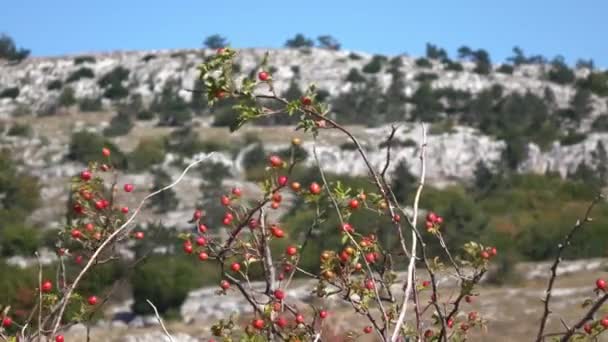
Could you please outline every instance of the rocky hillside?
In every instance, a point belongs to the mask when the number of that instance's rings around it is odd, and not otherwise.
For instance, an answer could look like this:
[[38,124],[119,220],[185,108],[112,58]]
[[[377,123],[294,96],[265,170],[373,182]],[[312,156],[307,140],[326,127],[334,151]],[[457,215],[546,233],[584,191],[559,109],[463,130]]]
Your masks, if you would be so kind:
[[[16,65],[0,65],[0,117],[4,123],[3,146],[10,148],[22,163],[22,168],[41,178],[43,199],[65,197],[65,180],[82,167],[82,163],[67,159],[71,133],[81,130],[103,133],[118,105],[136,101],[141,112],[162,100],[165,93],[173,91],[185,103],[192,104],[192,93],[184,90],[196,87],[197,65],[215,50],[175,50],[169,51],[126,52],[52,58],[33,58]],[[498,64],[487,74],[479,74],[473,61],[459,63],[399,56],[391,58],[347,51],[332,51],[320,49],[281,49],[270,51],[270,70],[278,92],[284,92],[294,85],[303,90],[312,82],[333,100],[351,94],[370,82],[383,93],[393,94],[395,85],[400,85],[397,94],[406,98],[400,107],[404,118],[397,133],[393,167],[401,160],[406,160],[411,173],[417,172],[416,152],[422,134],[414,111],[423,105],[415,101],[421,88],[429,84],[434,91],[449,90],[472,98],[499,88],[502,99],[513,93],[533,95],[551,102],[551,114],[569,110],[579,91],[576,80],[585,81],[593,71],[586,69],[575,70],[576,81],[562,84],[550,80],[551,65],[520,65],[506,73]],[[476,124],[451,117],[451,98],[439,97],[438,117],[431,118],[429,142],[429,179],[438,186],[472,178],[479,160],[490,166],[499,162],[507,145],[499,134],[488,134]],[[574,124],[566,119],[557,121],[555,139],[540,145],[533,139],[527,141],[526,157],[517,166],[519,170],[537,172],[557,171],[563,176],[575,171],[581,163],[594,164],[594,153],[599,141],[608,144],[608,134],[594,128],[608,112],[606,98],[594,93],[588,94],[584,115]],[[233,182],[242,182],[244,177],[243,159],[256,143],[242,145],[251,134],[263,137],[269,150],[278,150],[289,145],[290,128],[253,128],[229,137],[226,129],[213,127],[219,118],[206,108],[181,126],[192,126],[202,140],[227,142],[232,148],[217,151],[215,159],[231,168]],[[317,143],[321,162],[330,172],[363,175],[366,169],[357,153],[348,147],[346,140],[328,131]],[[142,138],[166,135],[178,129],[173,121],[166,123],[156,117],[141,120],[138,112],[129,133],[110,139],[126,152],[132,151]],[[375,165],[382,165],[384,154],[378,153],[389,130],[388,120],[378,120],[376,127],[355,127]],[[260,49],[239,50],[236,68],[244,75],[254,72],[267,50]],[[178,224],[177,218],[194,207],[199,194],[179,191],[179,213],[163,215],[168,224]],[[157,166],[174,176],[179,170],[174,161],[183,157],[194,158],[196,153],[182,156],[167,152]],[[150,172],[131,171],[128,177],[144,191],[154,181]],[[57,215],[64,209],[44,207],[34,216],[44,220]],[[185,189],[199,187],[199,176],[195,175],[183,185]],[[305,140],[303,144],[312,165],[313,141]]]

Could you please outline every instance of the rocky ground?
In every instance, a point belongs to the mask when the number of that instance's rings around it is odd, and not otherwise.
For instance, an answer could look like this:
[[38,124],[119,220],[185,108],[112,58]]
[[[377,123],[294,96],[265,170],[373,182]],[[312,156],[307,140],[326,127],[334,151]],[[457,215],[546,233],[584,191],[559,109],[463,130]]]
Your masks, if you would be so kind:
[[[520,278],[508,286],[495,286],[486,282],[479,289],[479,296],[475,297],[471,304],[463,304],[463,318],[469,311],[478,311],[487,321],[486,329],[477,329],[471,332],[471,341],[530,341],[535,335],[543,306],[541,300],[544,296],[550,263],[524,263],[517,265],[516,273]],[[236,293],[231,293],[229,297],[217,296],[214,288],[206,288],[192,292],[181,308],[181,321],[167,321],[168,328],[177,342],[207,341],[210,336],[210,326],[219,319],[235,314],[240,323],[246,326],[251,310],[249,304]],[[585,299],[593,297],[594,282],[597,277],[606,277],[608,274],[607,259],[592,259],[570,262],[564,262],[558,272],[559,277],[554,289],[551,307],[553,313],[550,317],[547,332],[557,332],[564,330],[561,321],[571,324],[581,317],[584,311],[581,305]],[[141,317],[129,315],[129,302],[107,309],[107,321],[102,321],[91,327],[90,333],[93,341],[107,342],[136,342],[169,341],[163,335],[155,316]],[[329,301],[330,318],[325,326],[326,330],[341,334],[351,330],[358,332],[367,324],[364,318],[357,316],[337,300]],[[306,311],[307,304],[315,301],[309,292],[313,284],[307,281],[298,281],[288,290],[287,296],[301,300],[299,307]],[[448,276],[440,277],[439,285],[444,296],[455,296],[453,282]],[[80,341],[86,333],[86,326],[74,326],[68,333],[72,340]],[[423,293],[421,303],[428,301],[428,294]],[[361,338],[362,341],[374,341],[370,336]]]

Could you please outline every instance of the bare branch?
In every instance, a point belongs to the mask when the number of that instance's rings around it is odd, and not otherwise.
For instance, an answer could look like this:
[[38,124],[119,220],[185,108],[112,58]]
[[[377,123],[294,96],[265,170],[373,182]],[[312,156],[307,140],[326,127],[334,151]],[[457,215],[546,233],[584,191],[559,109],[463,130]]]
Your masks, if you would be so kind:
[[146,299],[147,303],[153,308],[155,315],[165,334],[171,342],[175,342],[173,338],[166,328],[161,317],[160,316],[157,309],[153,303],[148,299]]

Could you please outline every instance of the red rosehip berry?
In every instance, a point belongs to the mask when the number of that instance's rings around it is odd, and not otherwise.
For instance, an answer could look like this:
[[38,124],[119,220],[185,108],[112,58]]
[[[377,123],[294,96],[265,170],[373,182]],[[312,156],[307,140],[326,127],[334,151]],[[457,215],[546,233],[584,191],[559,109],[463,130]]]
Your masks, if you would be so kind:
[[269,157],[269,162],[271,167],[276,168],[280,167],[283,165],[283,161],[282,160],[279,156],[275,155],[273,155]]
[[89,305],[93,306],[97,304],[98,302],[98,298],[95,296],[90,296],[87,301]]
[[599,290],[605,291],[606,289],[606,281],[603,279],[597,279],[596,282],[596,288]]
[[280,203],[278,202],[273,201],[270,206],[271,208],[275,210],[279,208],[280,207]]
[[207,253],[203,251],[199,253],[199,260],[204,261],[208,260],[209,257]]
[[226,217],[224,217],[222,222],[224,226],[225,225],[230,225],[232,221],[230,218]]
[[276,325],[280,328],[282,328],[286,327],[288,323],[286,318],[282,317],[280,317],[275,320]]
[[223,206],[229,206],[230,204],[230,198],[228,196],[222,195],[220,201]]
[[319,316],[322,320],[323,319],[327,318],[328,314],[328,312],[324,310],[322,310],[319,312]]
[[608,316],[604,317],[600,322],[600,324],[601,324],[603,328],[608,329]]
[[400,215],[396,214],[394,214],[392,218],[393,222],[396,222],[397,223],[401,221],[401,219]]
[[275,302],[273,305],[273,311],[278,312],[280,312],[282,308],[282,304],[279,302]]
[[5,316],[2,320],[2,325],[4,328],[8,328],[11,327],[13,322],[11,317]]
[[440,225],[441,224],[443,223],[443,217],[439,216],[436,218],[436,223]]
[[351,199],[348,204],[350,209],[353,210],[355,210],[359,208],[359,201],[356,199]]
[[350,223],[343,223],[341,227],[341,229],[343,232],[352,233],[354,232],[354,229]]
[[283,300],[285,297],[285,292],[283,291],[284,290],[278,289],[274,291],[274,297],[279,300]]
[[239,263],[235,262],[231,264],[231,267],[230,267],[233,272],[239,272],[241,268],[241,265]]
[[112,154],[111,153],[110,149],[109,149],[105,147],[103,148],[102,149],[102,154],[104,157],[108,157]]
[[446,323],[447,323],[448,328],[452,328],[454,324],[454,321],[452,319],[448,319]]
[[437,219],[437,214],[436,214],[433,212],[429,212],[427,215],[427,216],[426,220],[430,222],[435,223]]
[[97,210],[103,210],[105,207],[105,202],[103,200],[99,200],[95,202],[95,206]]
[[57,335],[55,339],[55,342],[65,342],[64,336],[62,335]]
[[122,207],[121,210],[121,211],[123,214],[127,214],[129,212],[129,208],[125,206],[126,207]]
[[94,225],[92,223],[88,223],[85,225],[85,229],[89,232],[95,231],[94,230]]
[[82,233],[77,229],[73,229],[71,232],[71,237],[75,239],[78,239],[82,237]]
[[314,195],[317,195],[321,193],[321,187],[318,183],[314,182],[310,184],[309,189],[310,193]]
[[231,190],[233,191],[231,191],[234,196],[239,197],[242,195],[242,190],[240,188],[236,187]]
[[110,169],[110,168],[111,167],[106,164],[102,164],[100,167],[101,171],[106,172]]
[[286,264],[283,268],[284,272],[289,273],[293,270],[293,266],[289,264]]
[[280,228],[276,226],[272,226],[271,229],[271,234],[276,238],[283,238],[285,235],[284,231]]
[[496,256],[497,254],[497,249],[496,247],[492,247],[489,252],[492,257]]
[[74,259],[74,261],[75,263],[80,265],[81,263],[82,265],[83,260],[83,256],[79,255],[76,255]]
[[277,180],[279,186],[284,186],[286,185],[288,181],[288,177],[284,176],[279,176]]
[[63,248],[58,248],[57,250],[57,254],[58,256],[62,256],[65,255],[65,249]]
[[134,237],[135,235],[135,239],[139,240],[143,240],[145,235],[144,232],[140,231],[136,232],[135,231]]
[[471,303],[473,301],[473,297],[469,295],[467,295],[466,297],[465,295],[465,300],[467,303]]
[[584,331],[588,334],[592,334],[593,329],[591,324],[587,323],[583,326]]
[[427,280],[426,280],[422,282],[422,286],[426,288],[427,287],[431,284],[431,282]]
[[90,171],[89,170],[85,170],[81,172],[80,176],[81,180],[85,181],[89,181],[91,179],[92,175]]
[[230,288],[230,283],[226,280],[222,280],[220,283],[220,287],[224,290],[226,290]]
[[196,244],[199,246],[205,246],[207,241],[204,237],[201,236],[196,239]]
[[221,100],[221,99],[225,98],[226,94],[226,92],[222,90],[218,90],[215,92],[215,96],[216,98]]
[[279,202],[279,204],[282,200],[282,195],[278,192],[274,192],[272,196],[272,201],[277,202]]
[[78,214],[82,214],[84,213],[84,209],[80,204],[76,203],[77,204],[74,204],[73,208],[74,212]]
[[257,320],[253,320],[252,325],[254,328],[260,330],[264,328],[265,324],[264,320],[260,319],[255,319]]
[[297,247],[293,246],[288,246],[286,249],[286,254],[289,256],[293,256],[297,254]]
[[302,96],[300,99],[301,104],[305,106],[307,106],[311,105],[312,101],[312,99],[311,98],[306,96]]
[[189,241],[185,241],[183,245],[183,249],[186,254],[192,254],[193,250],[193,247],[191,242]]
[[263,71],[262,71],[258,73],[258,77],[260,81],[264,81],[263,82],[268,80],[269,78],[269,74],[267,72]]
[[295,322],[298,324],[303,324],[305,320],[304,321],[304,316],[301,314],[297,314],[295,318]]
[[484,251],[481,252],[480,255],[483,259],[487,259],[486,260],[490,258],[490,256],[489,252],[484,250]]
[[200,233],[206,233],[208,228],[207,227],[205,224],[199,224],[198,228]]
[[373,330],[374,329],[370,326],[367,326],[363,328],[363,332],[366,334],[370,334]]
[[279,281],[283,281],[285,277],[284,273],[280,273],[277,277],[277,278]]
[[258,226],[258,220],[254,219],[250,219],[248,223],[248,227],[251,229],[256,229]]
[[376,257],[375,253],[368,253],[365,255],[365,259],[368,263],[372,264],[376,261]]
[[44,293],[48,293],[52,291],[53,286],[51,281],[47,280],[46,280],[41,284],[40,291]]
[[357,271],[361,271],[363,267],[361,263],[357,263],[355,266],[355,270]]
[[123,188],[125,192],[129,193],[133,191],[134,187],[135,186],[129,183],[128,183],[126,184],[125,184]]
[[203,212],[202,211],[197,209],[193,212],[193,216],[192,219],[194,220],[198,220],[203,216]]
[[475,321],[477,318],[477,313],[473,311],[468,314],[468,320],[473,321]]
[[375,288],[375,284],[373,280],[371,279],[367,279],[365,282],[365,288],[368,290],[373,290]]
[[469,325],[466,323],[462,323],[460,326],[461,330],[466,332],[469,328]]
[[428,329],[424,332],[424,337],[427,338],[428,338],[432,337],[434,333],[433,332],[432,330]]

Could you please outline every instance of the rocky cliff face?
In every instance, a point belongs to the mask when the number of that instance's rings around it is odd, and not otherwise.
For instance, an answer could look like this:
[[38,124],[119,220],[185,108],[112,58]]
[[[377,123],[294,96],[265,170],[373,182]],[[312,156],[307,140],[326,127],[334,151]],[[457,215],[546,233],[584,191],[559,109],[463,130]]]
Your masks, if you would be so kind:
[[[104,90],[97,81],[119,66],[129,71],[128,78],[121,83],[132,94],[140,94],[144,103],[150,103],[159,95],[167,82],[177,82],[182,89],[192,89],[197,76],[196,66],[215,50],[178,50],[173,51],[121,52],[93,55],[86,58],[71,56],[55,58],[33,58],[16,65],[0,65],[0,90],[17,86],[19,90],[18,97],[0,99],[0,118],[7,124],[25,119],[15,116],[29,110],[34,118],[29,121],[34,127],[34,136],[25,138],[3,136],[0,144],[13,150],[29,171],[41,179],[44,199],[54,199],[66,197],[65,180],[83,166],[65,161],[69,132],[85,128],[99,132],[107,123],[109,116],[74,113],[42,117],[55,107],[63,88],[72,87],[76,99],[101,97]],[[542,78],[547,66],[518,66],[512,75],[493,73],[484,76],[474,73],[472,63],[463,63],[464,71],[460,72],[445,70],[445,65],[433,60],[431,68],[422,68],[416,65],[414,57],[398,56],[402,62],[400,69],[405,78],[404,95],[411,95],[419,85],[416,76],[422,73],[436,72],[438,78],[431,83],[434,88],[452,88],[477,93],[498,83],[507,92],[532,92],[541,96],[547,88],[553,91],[558,106],[565,107],[575,94],[575,88],[548,82]],[[333,96],[350,90],[351,83],[344,81],[352,67],[360,71],[374,56],[344,51],[282,49],[270,51],[270,63],[276,88],[284,91],[293,80],[303,89],[312,82]],[[490,165],[499,159],[506,143],[482,134],[471,127],[456,126],[450,132],[428,135],[428,180],[438,186],[471,178],[477,162],[481,160]],[[599,140],[608,145],[608,134],[594,133],[581,142],[563,147],[557,142],[544,151],[531,143],[528,158],[521,166],[521,170],[537,172],[557,171],[564,175],[574,170],[583,161],[589,162]],[[332,131],[321,135],[316,147],[322,165],[332,173],[366,174],[365,165],[357,152],[340,146],[345,140]],[[395,138],[392,167],[400,160],[406,160],[412,173],[417,174],[419,167],[417,156],[421,138],[421,124],[401,123]],[[388,126],[356,130],[374,166],[380,167],[385,162],[385,153],[381,145],[390,131]],[[185,212],[193,208],[199,195],[196,191],[178,191],[180,203],[177,211],[163,216],[166,224],[180,224]],[[260,49],[241,49],[236,61],[243,75],[255,69],[267,50]],[[241,182],[243,149],[240,153],[218,152],[214,158],[234,170],[231,182]],[[591,114],[581,126],[581,130],[586,131],[595,117],[606,112],[606,100],[593,96]],[[128,176],[140,189],[146,190],[152,182],[152,174],[145,172]],[[36,212],[34,217],[41,220],[51,217],[60,217],[63,207],[47,207]],[[384,66],[377,74],[365,77],[375,77],[382,88],[387,88],[393,79]],[[198,189],[199,177],[193,174],[180,186],[184,189]],[[170,163],[176,157],[168,154],[162,167],[174,176],[179,170]],[[115,139],[122,146],[134,146],[138,139],[130,135]],[[83,68],[90,69],[92,78],[85,77],[69,82],[70,77]],[[210,120],[194,119],[202,136],[206,135]],[[265,145],[269,149],[278,149],[287,145],[288,139],[270,139],[277,142]],[[304,140],[303,147],[310,153],[308,163],[313,164],[313,140]],[[137,121],[135,131],[146,132],[151,125]],[[64,86],[49,90],[52,81],[60,81]],[[178,95],[189,101],[191,93],[181,90]],[[112,103],[104,98],[103,107],[109,111]],[[577,70],[577,77],[584,77],[589,70]]]

